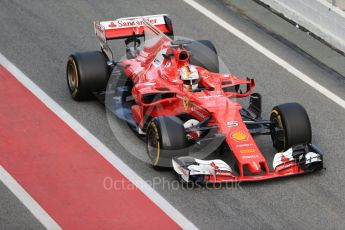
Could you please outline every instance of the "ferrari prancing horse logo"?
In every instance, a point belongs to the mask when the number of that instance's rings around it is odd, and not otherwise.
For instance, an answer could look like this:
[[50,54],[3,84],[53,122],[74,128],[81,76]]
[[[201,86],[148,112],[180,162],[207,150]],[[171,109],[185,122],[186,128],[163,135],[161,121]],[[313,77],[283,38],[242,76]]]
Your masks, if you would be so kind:
[[189,103],[190,105],[188,97],[184,96],[183,99],[183,104],[185,111],[187,111],[189,107]]

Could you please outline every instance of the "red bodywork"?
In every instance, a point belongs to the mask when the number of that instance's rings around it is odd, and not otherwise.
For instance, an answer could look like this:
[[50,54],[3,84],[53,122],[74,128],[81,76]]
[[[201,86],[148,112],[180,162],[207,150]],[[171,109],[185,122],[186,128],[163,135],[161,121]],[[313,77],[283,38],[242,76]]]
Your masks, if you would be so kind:
[[[187,113],[201,121],[210,115],[211,119],[207,125],[218,125],[218,132],[226,136],[225,140],[237,160],[239,171],[239,175],[226,174],[215,177],[211,176],[205,176],[208,181],[213,182],[248,180],[260,180],[267,179],[295,174],[300,174],[304,172],[294,161],[288,162],[274,172],[270,172],[269,166],[242,119],[240,112],[242,105],[232,99],[249,96],[255,86],[255,81],[251,79],[242,80],[231,74],[223,74],[213,73],[201,67],[196,67],[200,77],[200,84],[205,90],[198,92],[193,92],[185,89],[179,75],[179,69],[184,66],[189,65],[188,58],[180,60],[178,55],[182,52],[189,52],[181,48],[171,47],[171,39],[157,31],[157,27],[149,28],[156,35],[154,44],[146,45],[136,58],[122,61],[121,64],[125,73],[132,81],[134,85],[132,93],[136,103],[132,108],[133,118],[140,127],[144,128],[147,116],[151,117],[164,116],[175,116],[183,113]],[[232,92],[224,92],[225,88],[236,86],[243,86],[247,89],[244,93]],[[162,53],[169,54],[172,58],[162,58]],[[244,168],[247,168],[251,174],[250,176],[244,174]],[[155,96],[160,96],[161,100],[151,100]],[[284,165],[289,166],[284,169]]]

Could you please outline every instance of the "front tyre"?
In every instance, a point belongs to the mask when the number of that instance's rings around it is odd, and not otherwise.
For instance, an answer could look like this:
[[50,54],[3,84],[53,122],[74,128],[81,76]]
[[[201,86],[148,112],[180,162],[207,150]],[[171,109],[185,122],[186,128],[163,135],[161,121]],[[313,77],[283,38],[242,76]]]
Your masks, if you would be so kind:
[[312,138],[312,134],[310,121],[307,113],[305,109],[300,104],[296,103],[285,103],[287,104],[276,105],[272,110],[270,118],[271,122],[273,123],[271,131],[271,137],[273,142],[273,146],[279,151],[282,152],[287,150],[293,146],[301,144],[306,144],[311,143]]
[[146,134],[146,141],[147,153],[150,160],[151,165],[156,168],[168,167],[172,167],[172,158],[176,156],[184,156],[188,154],[187,139],[185,130],[182,122],[179,118],[172,116],[160,116],[152,119],[149,123],[147,127]]
[[92,92],[105,90],[109,76],[109,70],[107,64],[107,60],[105,56],[102,52],[98,51],[93,51],[89,52],[76,53],[72,54],[68,57],[66,72],[67,84],[70,92],[73,99],[79,101],[88,99],[92,97]]

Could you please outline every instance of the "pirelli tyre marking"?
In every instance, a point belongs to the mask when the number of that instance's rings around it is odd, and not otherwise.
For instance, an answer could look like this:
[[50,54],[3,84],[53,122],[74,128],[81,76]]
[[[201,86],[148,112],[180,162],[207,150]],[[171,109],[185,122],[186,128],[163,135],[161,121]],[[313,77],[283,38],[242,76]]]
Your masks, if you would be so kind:
[[[272,110],[271,114],[274,114],[274,116],[278,122],[278,124],[280,128],[284,128],[281,117],[278,111],[276,110]],[[286,145],[286,139],[284,135],[283,142],[283,148],[281,149],[279,149],[279,151],[283,151],[285,149]]]
[[68,73],[68,81],[70,89],[72,93],[73,98],[78,92],[79,83],[79,79],[77,67],[75,61],[71,56],[69,59],[69,65],[71,65],[67,68],[69,68]]
[[[150,130],[148,134],[146,135],[149,135],[148,138],[149,139],[147,145],[150,159],[153,165],[155,166],[158,164],[160,156],[160,141],[158,129],[155,123],[151,121],[150,126]],[[156,154],[153,153],[156,152]]]

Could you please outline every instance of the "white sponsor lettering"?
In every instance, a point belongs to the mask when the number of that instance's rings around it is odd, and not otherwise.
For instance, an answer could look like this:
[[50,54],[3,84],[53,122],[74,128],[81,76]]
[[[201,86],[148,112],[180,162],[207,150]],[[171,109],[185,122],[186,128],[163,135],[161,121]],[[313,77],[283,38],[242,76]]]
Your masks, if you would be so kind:
[[235,127],[239,126],[239,122],[237,121],[228,121],[227,123],[227,127],[231,128],[229,127]]
[[257,155],[245,155],[241,157],[244,159],[248,159],[257,158],[260,156],[256,154]]
[[102,22],[102,25],[107,29],[127,28],[139,27],[144,26],[144,19],[145,19],[149,22],[154,25],[160,25],[165,24],[164,17],[162,16],[159,16],[155,17],[150,17],[144,18],[146,17],[127,18],[118,19],[113,21],[110,21]]
[[238,148],[245,147],[249,147],[254,145],[252,144],[240,144],[235,146]]

